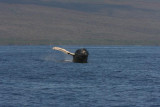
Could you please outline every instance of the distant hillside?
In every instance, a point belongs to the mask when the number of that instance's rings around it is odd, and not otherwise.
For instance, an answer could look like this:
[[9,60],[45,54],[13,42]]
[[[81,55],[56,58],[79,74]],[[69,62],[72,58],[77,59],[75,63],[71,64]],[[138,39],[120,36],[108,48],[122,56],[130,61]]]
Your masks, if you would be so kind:
[[63,45],[77,45],[81,44],[86,45],[160,45],[160,8],[160,1],[158,0],[102,0],[0,0],[0,45],[46,45],[50,44]]

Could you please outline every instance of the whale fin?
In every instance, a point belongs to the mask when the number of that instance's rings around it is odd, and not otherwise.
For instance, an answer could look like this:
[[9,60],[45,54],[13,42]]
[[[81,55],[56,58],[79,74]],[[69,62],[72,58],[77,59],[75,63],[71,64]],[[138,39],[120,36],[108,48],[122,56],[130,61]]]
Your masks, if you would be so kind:
[[70,55],[74,56],[75,54],[68,51],[62,48],[58,47],[54,47],[51,49],[56,50],[57,50],[65,53]]

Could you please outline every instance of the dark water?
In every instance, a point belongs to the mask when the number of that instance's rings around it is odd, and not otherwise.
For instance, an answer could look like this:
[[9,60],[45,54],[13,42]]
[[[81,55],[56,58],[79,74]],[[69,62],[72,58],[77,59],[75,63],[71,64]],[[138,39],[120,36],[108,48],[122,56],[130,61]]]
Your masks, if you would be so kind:
[[[101,47],[93,46],[84,46],[88,50],[90,54],[89,59],[89,63],[85,64],[75,63],[71,63],[72,57],[64,54],[60,52],[54,51],[51,46],[1,46],[0,49],[0,107],[160,107],[160,47],[148,47],[134,46],[127,47],[109,46],[99,46]],[[61,46],[64,48],[72,52],[74,52],[80,46]]]

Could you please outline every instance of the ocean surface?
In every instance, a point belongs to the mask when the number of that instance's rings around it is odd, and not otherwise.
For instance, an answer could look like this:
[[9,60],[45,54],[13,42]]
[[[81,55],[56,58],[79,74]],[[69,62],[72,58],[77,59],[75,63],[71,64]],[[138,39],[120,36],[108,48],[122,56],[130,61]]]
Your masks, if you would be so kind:
[[79,48],[86,48],[89,52],[89,56],[88,63],[72,63],[72,57],[61,52],[56,51],[52,50],[52,46],[0,46],[0,107],[160,107],[160,47],[148,46],[59,46],[66,49],[69,51],[74,52]]

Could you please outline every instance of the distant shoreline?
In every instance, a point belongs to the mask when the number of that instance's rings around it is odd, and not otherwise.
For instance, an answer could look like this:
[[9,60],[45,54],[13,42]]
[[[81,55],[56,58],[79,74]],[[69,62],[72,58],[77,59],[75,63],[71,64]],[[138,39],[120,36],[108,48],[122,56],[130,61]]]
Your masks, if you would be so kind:
[[1,44],[0,46],[160,46],[160,45],[152,44],[140,44],[142,45],[138,44]]
[[53,45],[51,44],[60,45],[128,45],[155,46],[160,46],[160,23],[159,19],[160,15],[160,1],[155,0],[150,2],[143,0],[141,2],[132,0],[123,1],[125,2],[108,0],[106,1],[102,0],[98,1],[88,0],[81,0],[83,1],[75,0],[66,1],[60,0],[21,0],[2,0],[0,3],[0,22],[1,20],[0,29],[0,45]]

